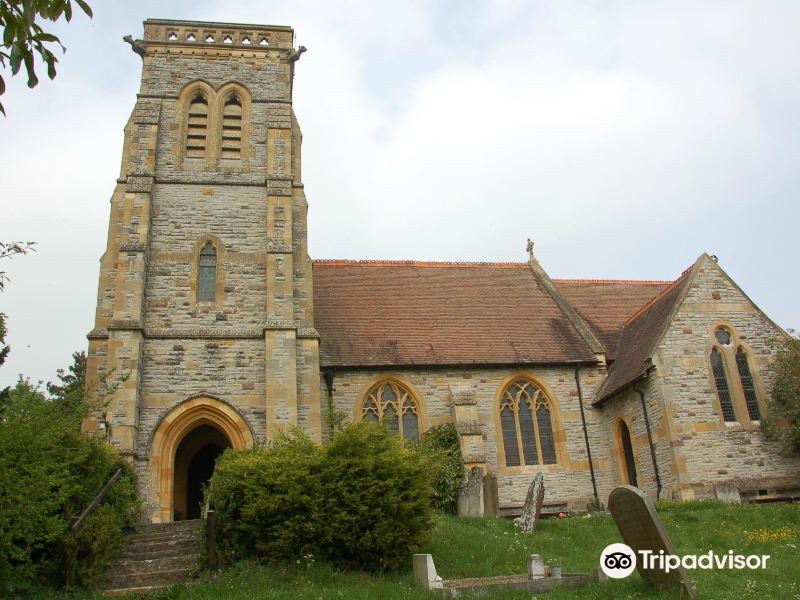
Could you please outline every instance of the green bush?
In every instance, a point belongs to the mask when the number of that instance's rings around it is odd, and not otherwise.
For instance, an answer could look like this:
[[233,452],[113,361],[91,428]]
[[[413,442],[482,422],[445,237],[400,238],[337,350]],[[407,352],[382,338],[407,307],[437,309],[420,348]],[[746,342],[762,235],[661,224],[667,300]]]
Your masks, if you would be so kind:
[[423,461],[427,464],[433,491],[432,500],[432,506],[439,511],[450,514],[457,514],[457,498],[465,477],[465,473],[458,432],[454,424],[445,424],[431,427],[423,434],[417,447]]
[[[57,585],[63,584],[70,557],[77,556],[75,567],[76,583],[89,585],[97,581],[121,544],[122,530],[135,522],[139,505],[133,481],[133,471],[106,443],[79,432],[80,423],[86,412],[79,402],[67,408],[63,403],[46,399],[41,392],[21,379],[9,396],[0,414],[0,583],[0,593],[21,593],[42,582]],[[117,467],[124,468],[124,476],[117,482],[101,508],[91,516],[77,537],[69,531],[70,519],[78,514],[90,503]]]
[[298,430],[278,438],[268,448],[246,451],[227,450],[218,460],[209,490],[209,497],[216,516],[219,560],[226,564],[247,556],[256,556],[270,563],[312,558],[330,561],[342,567],[372,570],[393,569],[407,564],[413,551],[423,542],[432,526],[431,492],[427,469],[415,450],[405,448],[397,436],[376,425],[360,424],[345,427],[322,449]]
[[227,450],[218,458],[210,487],[210,503],[215,512],[218,559],[224,563],[231,563],[246,556],[258,556],[270,562],[280,562],[314,551],[313,513],[315,488],[314,474],[320,457],[320,448],[298,428],[290,433],[276,437],[267,448],[241,451]]
[[425,541],[432,526],[431,489],[425,464],[414,450],[406,448],[397,435],[373,424],[359,423],[346,426],[323,449],[323,458],[320,469],[317,520],[324,556],[338,565],[360,568],[373,571],[398,568],[409,563],[412,552]]

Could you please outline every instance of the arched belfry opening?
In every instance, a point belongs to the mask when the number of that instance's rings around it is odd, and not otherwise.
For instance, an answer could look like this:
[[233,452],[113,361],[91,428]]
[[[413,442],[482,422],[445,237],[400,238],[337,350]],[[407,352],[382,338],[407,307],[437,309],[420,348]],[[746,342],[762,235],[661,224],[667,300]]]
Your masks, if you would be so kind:
[[155,431],[150,449],[151,457],[151,480],[154,485],[152,498],[154,502],[150,518],[152,522],[164,522],[200,517],[203,489],[213,473],[217,457],[227,448],[239,449],[252,448],[254,441],[252,430],[242,416],[234,407],[213,397],[197,396],[180,403],[163,417]]
[[226,448],[232,447],[231,442],[224,433],[212,425],[202,424],[190,431],[180,442],[177,448],[174,461],[173,508],[173,520],[179,520],[200,518],[202,513],[203,492],[214,471],[216,460]]

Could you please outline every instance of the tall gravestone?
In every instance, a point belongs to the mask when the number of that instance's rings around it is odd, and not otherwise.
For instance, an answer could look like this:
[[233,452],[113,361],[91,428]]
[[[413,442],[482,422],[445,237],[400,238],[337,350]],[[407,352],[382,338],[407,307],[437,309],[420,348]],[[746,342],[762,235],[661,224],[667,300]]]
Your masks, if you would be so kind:
[[536,474],[529,488],[521,516],[515,519],[515,524],[525,533],[533,533],[537,527],[545,494],[544,476],[541,472]]
[[696,592],[688,577],[686,570],[681,566],[668,572],[657,568],[643,568],[640,551],[648,550],[657,556],[661,550],[664,554],[678,555],[650,498],[638,488],[631,486],[622,486],[613,490],[609,499],[609,509],[624,541],[636,554],[637,560],[636,567],[642,577],[660,589],[671,589],[680,591],[682,597],[686,597],[692,600],[696,600]]
[[473,467],[470,471],[468,478],[462,487],[458,497],[458,516],[463,517],[479,517],[483,516],[483,470],[479,467]]
[[491,516],[495,517],[499,516],[499,492],[496,474],[490,473],[483,477],[483,511],[485,516]]

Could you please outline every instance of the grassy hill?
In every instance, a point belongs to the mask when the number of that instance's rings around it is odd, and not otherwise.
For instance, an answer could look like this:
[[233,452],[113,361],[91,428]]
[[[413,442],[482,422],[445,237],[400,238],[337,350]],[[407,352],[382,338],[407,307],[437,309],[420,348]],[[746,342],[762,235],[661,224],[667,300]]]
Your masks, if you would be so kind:
[[[696,584],[699,598],[730,599],[751,598],[800,599],[800,505],[749,505],[729,506],[708,502],[677,503],[660,502],[658,508],[667,529],[680,554],[701,554],[713,550],[720,555],[732,550],[740,554],[771,555],[766,571],[690,571],[690,577]],[[609,514],[596,514],[544,520],[535,534],[525,535],[518,532],[510,521],[501,519],[459,519],[444,516],[439,519],[431,540],[422,551],[433,555],[439,573],[444,579],[525,573],[527,556],[536,553],[543,555],[546,563],[559,562],[565,572],[589,571],[598,565],[599,555],[607,544],[621,540]],[[273,598],[298,599],[421,599],[434,597],[414,588],[410,569],[406,572],[377,575],[339,571],[308,556],[291,565],[274,567],[246,561],[214,578],[204,578],[195,586],[178,586],[150,595],[147,599],[168,598],[199,600]],[[627,579],[575,589],[558,590],[536,596],[550,600],[573,598],[667,598],[673,596],[656,593],[635,573]],[[505,594],[485,597],[531,599],[531,593]]]

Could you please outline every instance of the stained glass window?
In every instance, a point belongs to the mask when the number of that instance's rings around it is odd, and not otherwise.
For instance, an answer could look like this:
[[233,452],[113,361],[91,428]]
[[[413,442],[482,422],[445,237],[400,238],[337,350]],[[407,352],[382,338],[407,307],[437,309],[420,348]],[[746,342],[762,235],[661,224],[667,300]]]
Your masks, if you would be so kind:
[[745,399],[745,402],[750,420],[760,420],[760,410],[757,398],[754,384],[746,354],[743,349],[739,347],[736,354],[736,363]]
[[362,419],[377,422],[382,422],[389,430],[397,432],[405,439],[417,440],[419,436],[419,410],[418,405],[408,389],[399,383],[390,380],[381,382],[370,389],[362,405]]
[[730,331],[723,327],[718,327],[715,332],[715,337],[719,343],[725,346],[730,345],[731,340],[731,336]]
[[726,373],[722,357],[717,348],[712,349],[710,359],[716,387],[717,393],[722,411],[723,419],[727,422],[736,422],[736,417],[734,411]]
[[216,298],[216,275],[217,255],[215,247],[208,241],[201,250],[199,258],[198,281],[198,302],[214,302]]
[[501,427],[506,466],[519,466],[521,456],[525,465],[538,465],[555,464],[557,460],[551,410],[551,402],[542,389],[530,380],[517,379],[505,388],[501,397],[500,410]]

